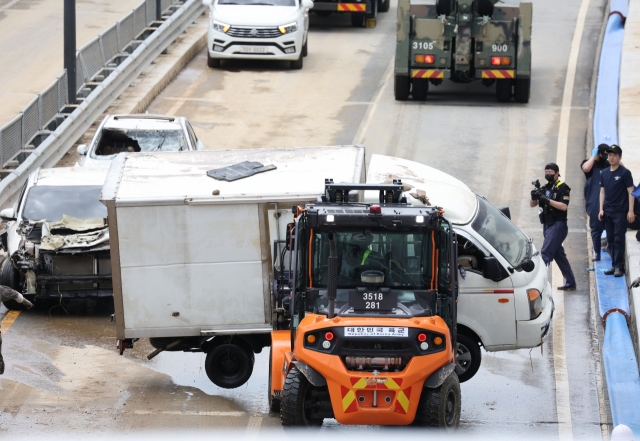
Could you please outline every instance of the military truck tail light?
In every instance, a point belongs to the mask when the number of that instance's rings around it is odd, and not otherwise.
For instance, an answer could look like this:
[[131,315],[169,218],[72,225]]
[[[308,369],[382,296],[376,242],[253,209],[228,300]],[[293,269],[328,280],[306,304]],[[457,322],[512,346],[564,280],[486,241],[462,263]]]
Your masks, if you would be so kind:
[[501,57],[493,56],[495,57],[491,57],[491,65],[496,66],[502,65],[501,64]]
[[511,64],[511,57],[505,57],[493,56],[495,57],[491,57],[491,65],[496,66],[507,66]]
[[415,62],[421,64],[434,64],[435,62],[435,56],[431,54],[427,55],[424,55],[420,54],[415,56]]
[[510,65],[511,63],[511,57],[502,57],[501,60],[501,65],[506,66]]

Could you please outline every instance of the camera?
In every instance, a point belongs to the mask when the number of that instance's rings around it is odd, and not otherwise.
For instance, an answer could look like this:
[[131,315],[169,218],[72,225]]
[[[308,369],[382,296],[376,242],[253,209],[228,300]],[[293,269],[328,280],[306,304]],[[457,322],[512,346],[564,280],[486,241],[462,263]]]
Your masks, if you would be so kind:
[[540,181],[537,179],[531,182],[531,183],[536,189],[540,189],[541,187]]

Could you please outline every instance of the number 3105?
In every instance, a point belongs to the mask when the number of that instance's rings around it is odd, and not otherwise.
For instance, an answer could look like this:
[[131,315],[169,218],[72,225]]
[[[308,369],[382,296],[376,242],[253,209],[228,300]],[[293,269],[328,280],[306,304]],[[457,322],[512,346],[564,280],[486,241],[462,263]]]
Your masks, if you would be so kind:
[[413,44],[413,48],[414,50],[416,49],[429,50],[434,49],[434,43],[432,42],[415,42],[414,40]]

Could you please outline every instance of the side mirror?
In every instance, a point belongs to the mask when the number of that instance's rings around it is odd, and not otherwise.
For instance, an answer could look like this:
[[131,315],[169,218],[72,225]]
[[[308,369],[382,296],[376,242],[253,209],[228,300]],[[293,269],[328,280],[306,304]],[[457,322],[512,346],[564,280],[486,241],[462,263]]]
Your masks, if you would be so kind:
[[535,263],[534,261],[530,259],[525,259],[520,266],[525,272],[532,272],[535,268]]
[[314,2],[311,0],[301,0],[301,3],[304,8],[308,9],[312,9],[314,6]]
[[0,218],[5,221],[9,221],[16,220],[15,211],[13,208],[7,208],[0,211]]
[[501,211],[504,215],[510,219],[511,219],[510,210],[508,206],[504,206],[500,208],[499,207],[499,211]]
[[501,280],[501,274],[500,265],[497,259],[494,256],[484,257],[483,264],[483,277],[493,281],[497,281]]
[[205,6],[211,6],[213,2],[213,0],[202,0],[202,4]]
[[88,149],[87,145],[82,144],[84,145],[79,145],[77,148],[77,153],[82,156],[86,155]]

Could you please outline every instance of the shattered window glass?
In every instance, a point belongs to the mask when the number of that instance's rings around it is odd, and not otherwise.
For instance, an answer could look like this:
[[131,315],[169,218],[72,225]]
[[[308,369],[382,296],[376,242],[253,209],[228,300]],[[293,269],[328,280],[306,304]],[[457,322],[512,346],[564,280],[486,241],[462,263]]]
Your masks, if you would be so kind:
[[135,129],[123,130],[125,129],[105,129],[102,134],[99,144],[95,151],[96,156],[106,156],[111,157],[123,152],[146,152],[169,151],[179,151],[188,150],[187,143],[183,130],[167,130]]
[[44,220],[52,222],[61,220],[64,214],[80,219],[101,218],[107,218],[107,208],[99,201],[102,186],[34,186],[29,190],[22,215],[22,219],[35,221]]

